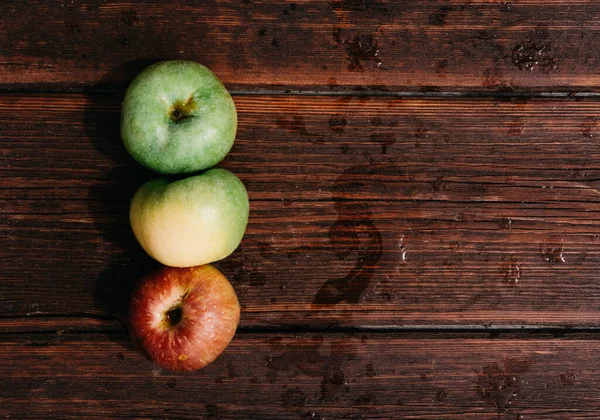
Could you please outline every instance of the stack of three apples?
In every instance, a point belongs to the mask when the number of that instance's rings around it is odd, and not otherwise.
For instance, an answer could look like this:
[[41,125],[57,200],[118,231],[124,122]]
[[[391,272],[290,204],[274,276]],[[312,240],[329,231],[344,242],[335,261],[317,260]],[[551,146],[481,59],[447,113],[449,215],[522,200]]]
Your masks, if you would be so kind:
[[197,63],[186,61],[166,61],[149,66],[133,80],[126,93],[122,108],[121,133],[124,145],[133,158],[144,166],[164,175],[185,174],[190,176],[173,182],[163,179],[150,181],[140,187],[131,200],[130,221],[135,236],[145,251],[164,266],[141,279],[134,289],[129,308],[129,330],[135,342],[153,362],[167,369],[183,371],[196,370],[214,361],[232,339],[239,321],[240,309],[236,294],[228,280],[209,263],[225,258],[237,248],[246,230],[249,211],[248,195],[243,183],[232,173],[223,169],[210,169],[225,157],[234,143],[237,127],[237,113],[231,96],[217,77],[207,68]]

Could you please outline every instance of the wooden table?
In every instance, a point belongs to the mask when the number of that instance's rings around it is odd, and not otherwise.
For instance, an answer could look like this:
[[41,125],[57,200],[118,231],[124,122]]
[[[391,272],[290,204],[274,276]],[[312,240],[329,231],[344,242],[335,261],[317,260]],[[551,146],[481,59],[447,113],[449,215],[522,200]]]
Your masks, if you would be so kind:
[[[0,258],[0,417],[14,418],[407,419],[600,419],[600,151],[600,1],[479,0],[469,1],[298,0],[146,1],[1,1],[0,6]],[[239,114],[238,138],[231,153],[219,166],[232,170],[245,182],[252,202],[249,227],[240,248],[229,258],[216,264],[234,284],[242,306],[242,320],[234,341],[214,364],[190,375],[160,371],[133,348],[121,320],[134,281],[152,265],[134,240],[128,221],[128,201],[137,187],[154,176],[137,165],[124,150],[119,135],[120,104],[127,84],[145,66],[164,59],[196,60],[212,68],[232,92]]]

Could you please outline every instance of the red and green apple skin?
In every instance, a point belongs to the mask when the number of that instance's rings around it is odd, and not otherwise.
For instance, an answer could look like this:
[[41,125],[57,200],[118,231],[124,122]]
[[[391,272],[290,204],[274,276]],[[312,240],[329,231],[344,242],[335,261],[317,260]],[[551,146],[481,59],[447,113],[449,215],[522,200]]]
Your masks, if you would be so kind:
[[137,75],[128,88],[122,105],[121,124],[121,136],[125,147],[135,160],[146,167],[163,174],[178,174],[194,172],[212,167],[225,157],[234,143],[237,127],[237,114],[234,102],[227,90],[217,77],[206,67],[192,61],[163,61],[150,66]]
[[162,179],[150,181],[139,188],[132,199],[130,207],[130,222],[135,236],[140,244],[149,255],[166,266],[185,267],[207,264],[225,258],[233,252],[242,240],[248,222],[249,208],[248,194],[242,182],[232,173],[224,169],[216,168],[199,175],[172,182]]
[[134,343],[158,366],[173,371],[193,371],[204,367],[214,361],[226,348],[234,336],[240,319],[240,307],[235,291],[225,276],[210,264],[196,267],[183,268],[163,267],[148,274],[135,286],[129,306],[128,327]]

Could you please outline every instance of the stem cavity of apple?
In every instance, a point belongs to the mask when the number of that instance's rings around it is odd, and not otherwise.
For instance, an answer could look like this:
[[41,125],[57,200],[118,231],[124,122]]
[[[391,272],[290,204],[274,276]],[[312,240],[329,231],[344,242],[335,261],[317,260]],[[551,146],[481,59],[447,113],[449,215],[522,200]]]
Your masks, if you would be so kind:
[[182,305],[176,305],[168,310],[165,314],[165,320],[166,322],[169,326],[171,328],[177,327],[177,325],[181,322],[183,313],[181,306]]
[[169,111],[169,117],[172,123],[177,123],[186,119],[190,118],[193,110],[195,110],[197,105],[192,96],[186,102],[178,101],[172,105]]

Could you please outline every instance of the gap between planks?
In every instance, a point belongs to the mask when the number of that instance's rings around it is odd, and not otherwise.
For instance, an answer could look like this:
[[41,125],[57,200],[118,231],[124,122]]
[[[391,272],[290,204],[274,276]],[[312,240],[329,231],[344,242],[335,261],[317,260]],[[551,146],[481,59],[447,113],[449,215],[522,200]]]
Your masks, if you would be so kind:
[[[553,98],[600,98],[600,92],[569,90],[571,87],[562,87],[551,90],[542,90],[536,91],[535,89],[508,91],[449,90],[440,89],[428,90],[426,86],[418,90],[408,90],[384,91],[367,87],[364,91],[344,90],[290,89],[258,89],[254,90],[242,89],[228,89],[231,96],[307,96],[330,97],[383,97],[430,98],[490,99],[499,98],[515,98],[530,99]],[[69,86],[43,85],[0,85],[0,95],[5,94],[66,94],[107,95],[124,94],[128,85],[97,87],[84,86],[80,87]]]

